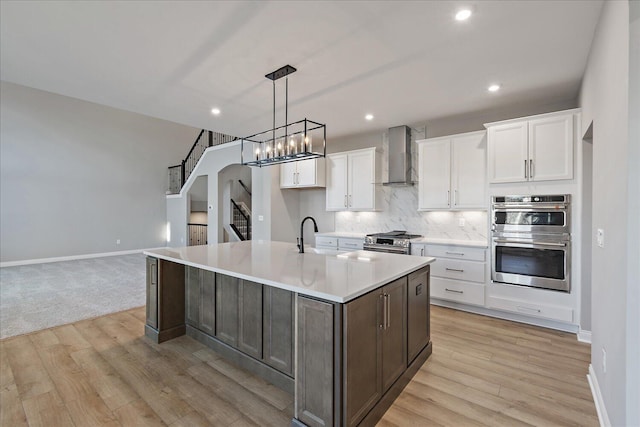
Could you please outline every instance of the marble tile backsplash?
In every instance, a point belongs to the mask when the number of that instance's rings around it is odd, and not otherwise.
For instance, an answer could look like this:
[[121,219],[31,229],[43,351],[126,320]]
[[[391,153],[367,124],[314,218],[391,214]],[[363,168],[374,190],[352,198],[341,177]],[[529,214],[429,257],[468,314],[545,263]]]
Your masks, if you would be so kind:
[[[406,187],[388,187],[384,186],[383,193],[382,211],[376,212],[337,212],[335,216],[335,232],[344,232],[369,233],[396,230],[404,230],[431,238],[438,238],[460,240],[486,241],[488,237],[487,211],[442,211],[418,212],[418,186]],[[464,219],[464,226],[460,226],[460,219]]]

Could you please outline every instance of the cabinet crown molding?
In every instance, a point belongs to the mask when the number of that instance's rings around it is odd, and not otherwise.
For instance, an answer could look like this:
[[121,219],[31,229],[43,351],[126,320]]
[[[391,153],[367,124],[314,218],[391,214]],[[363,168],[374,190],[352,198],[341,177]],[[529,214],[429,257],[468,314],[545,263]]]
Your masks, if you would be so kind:
[[576,108],[565,110],[552,112],[529,116],[520,117],[487,123],[484,124],[485,128],[489,128],[497,125],[501,125],[515,122],[519,122],[528,120],[544,118],[551,117],[559,115],[572,114],[577,114],[581,113],[581,108]]

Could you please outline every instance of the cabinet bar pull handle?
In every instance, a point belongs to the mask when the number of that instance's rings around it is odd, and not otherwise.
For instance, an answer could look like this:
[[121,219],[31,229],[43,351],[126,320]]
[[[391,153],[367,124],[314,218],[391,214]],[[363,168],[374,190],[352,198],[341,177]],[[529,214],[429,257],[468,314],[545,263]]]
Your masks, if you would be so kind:
[[524,178],[526,179],[528,178],[527,169],[527,161],[525,158],[524,163]]
[[456,252],[451,252],[447,251],[444,253],[451,255],[457,255],[462,256],[466,255],[464,253]]
[[421,256],[424,256],[424,248],[425,247],[421,248]]
[[349,207],[352,207],[352,195],[349,195],[349,204],[348,202]]
[[386,317],[386,310],[384,298],[384,294],[380,294],[379,297],[379,299],[382,303],[382,318],[380,319],[379,328],[379,329],[383,330],[384,328],[385,321]]
[[462,269],[456,269],[450,268],[446,268],[446,271],[464,272],[464,270]]
[[533,179],[533,174],[534,176],[533,169],[533,161],[531,158],[529,161],[529,175],[530,179]]
[[345,193],[344,200],[344,207],[347,207],[347,196]]
[[520,311],[527,311],[531,312],[540,313],[541,311],[542,310],[523,306],[516,306],[517,310]]
[[447,194],[447,205],[450,205],[450,192],[448,189]]
[[385,325],[385,329],[388,329],[390,326],[390,294],[385,294],[386,314]]
[[454,205],[457,206],[457,193],[458,191],[456,190],[458,189],[454,190]]
[[455,293],[462,294],[465,292],[463,291],[454,290],[447,288],[445,288],[445,291]]

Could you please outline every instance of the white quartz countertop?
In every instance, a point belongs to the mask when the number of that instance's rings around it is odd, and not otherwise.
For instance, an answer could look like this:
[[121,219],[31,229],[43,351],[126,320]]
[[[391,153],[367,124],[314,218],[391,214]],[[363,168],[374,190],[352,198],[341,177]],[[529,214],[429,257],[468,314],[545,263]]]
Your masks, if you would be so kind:
[[487,241],[475,240],[461,240],[441,238],[431,238],[425,237],[423,238],[412,239],[410,243],[421,244],[429,244],[446,245],[459,246],[474,247],[487,248],[488,246]]
[[313,248],[305,248],[305,254],[300,254],[294,243],[253,240],[248,241],[186,247],[157,249],[144,251],[145,255],[220,273],[335,302],[344,303],[375,289],[435,261],[435,258],[382,253],[365,251],[357,251],[340,254],[330,253],[315,253]]

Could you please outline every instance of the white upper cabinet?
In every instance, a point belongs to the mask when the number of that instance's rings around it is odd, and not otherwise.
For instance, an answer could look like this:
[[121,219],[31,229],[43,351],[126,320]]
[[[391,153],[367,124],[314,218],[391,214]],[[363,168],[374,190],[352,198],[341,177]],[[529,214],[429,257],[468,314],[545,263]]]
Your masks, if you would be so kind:
[[419,210],[445,209],[449,210],[462,209],[486,209],[488,204],[486,189],[486,131],[481,131],[417,141],[419,149],[418,171],[419,175]]
[[488,132],[488,153],[489,179],[490,183],[558,180],[573,179],[574,111],[570,111],[526,118],[504,122],[487,124]]
[[317,158],[285,163],[280,165],[280,188],[286,188],[325,187],[325,158]]
[[377,175],[377,158],[375,148],[371,148],[327,155],[327,176],[326,209],[330,211],[340,211],[344,210],[365,211],[376,209],[377,191],[376,183]]

